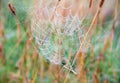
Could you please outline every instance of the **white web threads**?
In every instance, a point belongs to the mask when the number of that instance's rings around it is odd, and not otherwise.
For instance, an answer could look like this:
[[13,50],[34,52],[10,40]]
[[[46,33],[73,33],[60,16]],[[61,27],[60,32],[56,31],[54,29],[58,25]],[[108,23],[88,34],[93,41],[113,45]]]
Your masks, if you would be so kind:
[[[32,20],[33,21],[32,24],[33,25],[32,27],[33,35],[35,38],[38,45],[39,45],[40,53],[51,62],[55,64],[61,64],[62,59],[64,58],[68,58],[69,56],[70,51],[72,51],[72,55],[74,55],[77,51],[79,47],[81,42],[80,38],[84,36],[82,35],[78,35],[78,32],[82,34],[83,34],[82,31],[81,26],[82,22],[77,15],[73,16],[72,17],[71,10],[72,6],[66,8],[64,7],[60,7],[63,8],[59,11],[63,10],[67,10],[68,11],[66,15],[64,17],[63,14],[67,12],[59,12],[58,8],[62,5],[58,5],[57,7],[53,6],[51,6],[51,8],[47,6],[42,8],[39,8],[37,11],[39,10],[39,13],[37,13],[33,14],[35,15]],[[54,18],[51,20],[52,13]],[[56,8],[56,10],[54,13],[54,9]],[[43,10],[40,10],[41,9]],[[41,13],[43,14],[40,14]]]
[[[69,21],[71,21],[71,19],[69,20],[70,19],[66,20],[67,21],[63,24],[65,25],[63,25],[62,21],[59,20],[57,15],[55,16],[57,16],[56,21],[54,18],[54,21],[50,22],[48,21],[50,20],[42,21],[44,20],[40,21],[41,19],[35,23],[34,22],[35,26],[34,25],[33,30],[35,34],[34,36],[35,36],[36,41],[39,45],[40,49],[40,52],[48,59],[52,62],[56,64],[60,64],[61,62],[61,60],[60,60],[63,56],[64,55],[65,57],[65,53],[60,53],[61,50],[68,51],[69,51],[69,47],[72,47],[67,44],[71,44],[72,46],[72,42],[74,45],[75,42],[73,42],[73,40],[75,40],[74,41],[78,38],[75,39],[74,37],[74,39],[70,38],[70,37],[67,37],[68,33],[70,33],[67,31],[70,31],[70,27],[72,31],[70,32],[73,34],[73,33],[75,29],[73,31],[72,28],[74,28],[70,26],[72,26],[72,24],[68,27],[67,28],[68,22]],[[63,43],[61,44],[57,43],[60,41],[59,40]],[[66,36],[66,37],[63,38],[62,36]],[[71,37],[74,36],[74,35],[70,35],[72,36]],[[79,40],[77,40],[78,42],[79,44]],[[61,46],[65,45],[64,46],[64,47]],[[69,40],[72,39],[71,41]],[[61,16],[60,18],[62,18]],[[58,23],[58,27],[57,25]]]

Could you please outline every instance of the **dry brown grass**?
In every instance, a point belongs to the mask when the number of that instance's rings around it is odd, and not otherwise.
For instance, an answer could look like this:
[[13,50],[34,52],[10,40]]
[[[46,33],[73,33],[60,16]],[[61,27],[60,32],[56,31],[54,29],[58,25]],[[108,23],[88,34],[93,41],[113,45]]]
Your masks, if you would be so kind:
[[[9,73],[10,77],[10,79],[14,79],[16,83],[20,81],[17,80],[22,79],[20,82],[23,83],[36,83],[36,80],[40,79],[38,83],[42,83],[44,79],[48,77],[50,78],[50,82],[55,83],[70,83],[74,82],[79,83],[88,83],[87,74],[90,70],[85,69],[86,63],[86,56],[87,52],[83,52],[82,49],[82,47],[89,47],[85,44],[87,43],[89,39],[91,39],[93,35],[95,35],[94,31],[95,32],[99,23],[100,22],[104,23],[104,20],[107,18],[105,14],[101,14],[101,12],[103,13],[102,5],[104,7],[105,0],[99,0],[99,2],[96,2],[94,0],[90,0],[89,5],[89,7],[85,6],[85,5],[87,2],[87,0],[71,0],[73,1],[65,0],[56,0],[55,2],[50,5],[53,6],[53,5],[56,7],[53,12],[51,13],[50,14],[50,20],[51,22],[55,19],[59,20],[61,18],[56,18],[54,14],[56,10],[58,13],[64,17],[67,17],[65,16],[69,15],[69,9],[65,9],[58,7],[57,9],[57,7],[60,3],[64,7],[68,7],[72,4],[73,4],[73,8],[71,10],[73,16],[78,16],[78,17],[83,19],[83,21],[87,19],[86,18],[89,14],[93,17],[91,21],[90,26],[84,26],[87,27],[86,33],[81,44],[80,45],[78,51],[74,54],[74,58],[71,50],[70,52],[67,60],[65,60],[66,64],[70,62],[72,60],[71,68],[72,67],[75,65],[74,69],[68,68],[67,70],[67,65],[63,66],[61,64],[59,65],[54,64],[47,62],[44,59],[40,53],[39,55],[38,45],[33,45],[34,41],[34,38],[31,36],[33,36],[31,27],[30,27],[31,23],[26,23],[27,27],[29,27],[31,28],[27,28],[25,35],[22,34],[21,31],[20,21],[19,20],[14,7],[10,4],[8,4],[9,7],[11,12],[12,12],[15,17],[17,26],[18,39],[12,51],[7,54],[7,56],[11,55],[19,46],[22,42],[22,38],[25,36],[27,36],[24,47],[23,52],[24,53],[20,53],[21,56],[18,61],[16,65],[18,69],[18,71],[14,73]],[[99,78],[102,71],[99,66],[102,61],[104,61],[105,56],[104,55],[107,50],[112,46],[114,36],[115,24],[118,14],[118,0],[116,0],[116,5],[115,9],[114,16],[113,30],[109,37],[104,40],[104,46],[101,51],[97,59],[95,59],[97,63],[98,66],[96,66],[92,79],[91,79],[93,83],[99,83],[101,82]],[[44,6],[37,7],[33,12],[33,20],[34,18],[37,22],[40,18],[41,19],[45,21],[49,19],[47,15],[46,14],[46,10],[45,10],[41,7],[45,7],[48,1],[46,0],[42,2],[45,4],[41,4]],[[2,61],[5,65],[4,52],[4,47],[3,43],[0,42],[0,59],[4,60]],[[4,31],[4,27],[2,23],[0,23],[0,34],[3,38],[5,34]],[[93,46],[90,52],[90,60],[93,60],[95,56],[94,49],[94,47]],[[104,78],[104,83],[109,83],[109,79],[107,77],[105,80]],[[63,50],[61,48],[60,52],[61,56],[63,54]],[[30,73],[32,72],[31,78],[29,78],[28,74]],[[34,0],[35,5],[40,1]],[[62,42],[59,38],[59,44],[62,44]],[[65,20],[66,19],[62,19],[64,25]],[[96,3],[98,4],[96,6],[95,2]],[[34,28],[34,25],[31,26],[33,26],[32,28]],[[39,13],[41,12],[42,14]],[[62,62],[62,57],[61,60]],[[74,78],[69,78],[72,77]],[[39,75],[39,79],[38,77]]]

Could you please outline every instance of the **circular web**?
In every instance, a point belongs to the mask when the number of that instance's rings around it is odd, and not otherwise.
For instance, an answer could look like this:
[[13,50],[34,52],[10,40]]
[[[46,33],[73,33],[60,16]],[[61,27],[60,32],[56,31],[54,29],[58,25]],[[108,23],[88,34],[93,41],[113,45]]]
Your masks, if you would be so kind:
[[[76,74],[76,73],[71,65],[71,59],[73,59],[80,46],[84,39],[86,33],[90,25],[91,21],[93,18],[92,16],[88,15],[84,22],[83,21],[81,17],[80,19],[79,13],[86,11],[88,10],[80,10],[76,11],[75,9],[79,7],[79,3],[74,3],[74,1],[79,1],[77,0],[63,0],[59,2],[56,2],[59,0],[39,0],[35,3],[32,4],[32,5],[28,4],[28,1],[22,0],[19,2],[21,3],[17,3],[17,1],[10,0],[10,4],[11,2],[13,4],[15,8],[19,19],[21,24],[22,25],[26,20],[27,18],[27,21],[31,20],[30,26],[32,27],[31,30],[34,38],[35,38],[37,45],[38,43],[39,51],[40,55],[44,56],[47,59],[52,63],[61,65],[62,61],[66,59],[67,65],[64,66],[64,67],[69,70]],[[87,39],[83,45],[81,51],[86,52],[86,51],[89,52],[88,49],[88,47],[92,47],[93,51],[98,52],[98,50],[102,48],[106,39],[108,39],[111,33],[111,26],[113,22],[113,20],[103,22],[105,23],[103,24],[109,28],[104,28],[104,31],[99,25],[97,28],[95,32],[94,31],[95,35],[92,35],[92,37]],[[12,38],[13,37],[15,33],[13,34],[8,34],[9,37]],[[65,4],[64,1],[67,1]],[[11,33],[12,31],[13,30],[9,31]],[[84,56],[88,56],[90,55],[86,55]],[[104,11],[101,12],[104,13]],[[31,15],[32,17],[32,18],[30,17]],[[100,23],[97,24],[100,25]],[[32,1],[34,2],[33,0],[30,1]],[[27,4],[22,4],[25,3]],[[13,24],[12,27],[14,26]],[[26,18],[25,16],[26,14]]]
[[[31,20],[32,22],[32,29],[33,35],[35,39],[37,44],[39,45],[40,53],[42,55],[46,58],[52,62],[56,64],[61,64],[62,59],[66,59],[70,56],[68,55],[75,55],[76,51],[77,52],[80,45],[83,40],[84,36],[86,32],[86,29],[81,26],[90,26],[86,24],[83,24],[82,19],[79,15],[80,12],[76,10],[75,9],[79,7],[79,3],[75,3],[75,1],[73,0],[72,1],[66,0],[66,2],[63,0],[59,2],[58,0],[48,0],[50,1],[44,0],[36,0],[37,4],[36,2],[35,5],[30,6],[30,3],[29,5],[17,3],[14,2],[13,4],[15,4],[15,8],[19,11],[17,11],[18,13],[27,12],[28,15],[33,17],[32,18]],[[89,43],[92,41],[87,41],[84,45],[83,44],[82,51],[86,51],[87,47],[89,47]],[[25,17],[21,18],[20,17],[21,23],[24,18]],[[108,22],[105,22],[105,24],[112,22],[112,21]],[[93,41],[94,43],[95,41],[95,40]],[[12,0],[11,1],[12,3]],[[89,17],[88,18],[89,20]]]
[[[84,28],[81,27],[86,25],[87,24],[83,24],[82,18],[79,16],[80,12],[79,11],[81,10],[74,10],[79,7],[79,3],[77,3],[73,0],[74,1],[67,1],[49,0],[51,1],[44,0],[46,1],[42,0],[41,1],[37,1],[39,2],[37,3],[35,9],[33,9],[32,17],[32,27],[33,35],[35,39],[37,44],[38,44],[40,50],[40,54],[44,56],[46,58],[51,62],[55,64],[61,64],[61,63],[63,59],[67,59],[69,56],[70,55],[75,55],[79,48],[83,40],[87,30]],[[90,41],[87,40],[83,45],[81,51],[86,51],[90,44],[88,43],[92,42]],[[96,40],[92,41],[93,42],[96,42],[94,41]],[[85,11],[87,11],[86,9]]]
[[73,16],[71,12],[72,6],[72,5],[67,6],[65,7],[61,4],[54,5],[50,5],[51,3],[49,4],[48,4],[44,7],[40,7],[36,10],[34,12],[34,16],[32,20],[32,27],[33,35],[38,45],[39,45],[40,53],[42,55],[46,58],[51,62],[55,64],[61,64],[61,62],[63,59],[67,59],[69,56],[70,55],[74,55],[77,51],[80,45],[82,39],[84,35],[84,33],[81,27],[82,23],[82,19],[80,19],[77,15]]

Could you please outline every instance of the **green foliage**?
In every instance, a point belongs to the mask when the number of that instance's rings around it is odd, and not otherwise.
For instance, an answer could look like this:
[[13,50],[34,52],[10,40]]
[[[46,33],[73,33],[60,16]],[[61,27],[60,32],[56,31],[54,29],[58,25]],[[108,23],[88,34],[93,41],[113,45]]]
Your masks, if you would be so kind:
[[[34,55],[33,56],[35,49],[35,45],[34,40],[27,48],[27,52],[25,55],[25,48],[27,44],[26,44],[29,39],[29,36],[27,31],[30,30],[30,22],[26,27],[25,21],[28,20],[28,11],[27,9],[23,10],[20,9],[25,7],[25,5],[30,6],[28,5],[32,2],[31,1],[25,0],[16,0],[13,2],[17,11],[17,14],[20,21],[21,31],[22,34],[21,41],[17,47],[16,44],[17,44],[19,39],[17,36],[17,27],[16,20],[14,16],[9,10],[7,6],[8,2],[8,0],[2,0],[3,8],[2,6],[3,13],[2,18],[4,21],[5,37],[7,38],[3,41],[5,42],[0,41],[4,46],[5,64],[2,63],[2,60],[0,60],[0,83],[19,83],[23,82],[24,76],[27,74],[29,82],[31,80],[33,75],[38,71],[39,71],[36,78],[35,83],[39,83],[41,79],[43,80],[40,82],[44,83],[52,83],[54,79],[56,79],[54,75],[50,74],[52,73],[49,69],[49,68],[51,65],[47,60],[41,59],[41,56]],[[120,36],[120,24],[116,29],[114,34],[115,36],[114,37],[112,51],[110,47],[110,45],[107,50],[106,49],[103,55],[103,59],[100,62],[98,61],[99,57],[103,50],[105,46],[104,39],[105,41],[107,37],[106,32],[110,33],[112,28],[112,23],[110,24],[106,24],[104,27],[98,26],[95,33],[92,37],[91,39],[91,43],[93,50],[93,55],[91,55],[92,53],[92,49],[90,48],[86,54],[85,61],[85,70],[88,71],[89,69],[89,72],[87,72],[87,79],[90,80],[93,78],[93,74],[95,73],[97,69],[99,69],[98,76],[100,80],[100,83],[102,83],[106,77],[107,77],[110,82],[111,83],[119,83],[120,81]],[[64,45],[61,47],[64,48],[66,58],[67,57],[69,56],[69,54],[66,50],[71,47],[75,47],[76,46],[76,42],[70,41],[70,38],[66,36],[62,35],[64,39]],[[24,72],[23,73],[23,76],[20,72],[20,76],[16,77],[15,81],[14,82],[14,78],[11,77],[11,73],[16,74],[20,71]],[[24,56],[28,57],[23,62],[22,68],[20,65],[21,68],[19,68],[17,63],[22,59],[22,61]],[[71,80],[75,82],[77,78],[71,73],[70,76],[70,80]],[[83,23],[87,26],[91,25],[90,24],[90,20],[88,20]],[[56,39],[56,34],[54,34],[51,41],[55,41]],[[71,50],[75,52],[78,49],[70,48],[75,50]],[[43,77],[41,77],[41,72],[44,74]],[[48,25],[48,28],[51,28],[51,25]],[[67,44],[70,46],[66,47],[64,46]],[[29,65],[30,65],[30,70],[29,69]],[[69,44],[68,44],[68,40],[69,42]],[[63,64],[65,64],[64,61]],[[61,83],[63,82],[62,80]],[[0,39],[1,41],[1,37]],[[32,68],[31,66],[32,64]]]

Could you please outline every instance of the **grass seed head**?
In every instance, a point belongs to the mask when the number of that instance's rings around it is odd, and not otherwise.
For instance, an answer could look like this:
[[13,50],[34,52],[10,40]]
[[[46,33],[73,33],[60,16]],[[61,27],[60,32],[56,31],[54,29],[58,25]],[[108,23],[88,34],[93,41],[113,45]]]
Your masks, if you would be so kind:
[[100,9],[103,5],[105,1],[106,0],[101,0],[99,5]]
[[16,14],[14,6],[13,6],[9,3],[8,2],[8,6],[10,10],[13,14],[14,15],[16,16]]

